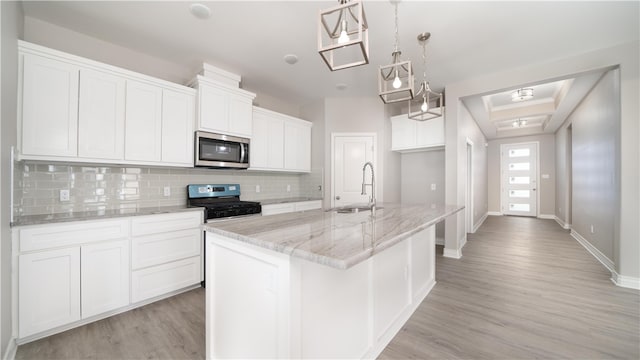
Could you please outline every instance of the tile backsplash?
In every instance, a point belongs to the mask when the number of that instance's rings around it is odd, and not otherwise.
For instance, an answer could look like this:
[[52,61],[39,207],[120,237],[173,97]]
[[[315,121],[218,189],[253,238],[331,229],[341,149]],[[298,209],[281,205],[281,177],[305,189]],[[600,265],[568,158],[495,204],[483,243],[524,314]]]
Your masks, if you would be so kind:
[[[240,183],[242,200],[259,200],[294,197],[306,197],[321,198],[323,194],[323,176],[322,169],[314,169],[307,175],[228,170],[109,166],[89,166],[72,164],[29,162],[14,162],[14,195],[13,210],[15,216],[33,215],[148,207],[186,205],[186,188],[187,184],[210,183]],[[70,193],[69,201],[60,201],[60,193],[61,189],[68,189]],[[167,185],[170,189],[170,196],[164,196],[164,189]],[[255,191],[258,185],[261,192]]]

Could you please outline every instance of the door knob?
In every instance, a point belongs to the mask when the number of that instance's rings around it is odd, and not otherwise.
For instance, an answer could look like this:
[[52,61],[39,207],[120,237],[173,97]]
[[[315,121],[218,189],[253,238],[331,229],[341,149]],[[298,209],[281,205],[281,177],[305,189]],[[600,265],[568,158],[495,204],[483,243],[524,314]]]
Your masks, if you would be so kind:
[[536,191],[536,188],[533,188],[532,191]]
[[341,199],[340,196],[336,196],[335,198],[336,200],[340,200]]

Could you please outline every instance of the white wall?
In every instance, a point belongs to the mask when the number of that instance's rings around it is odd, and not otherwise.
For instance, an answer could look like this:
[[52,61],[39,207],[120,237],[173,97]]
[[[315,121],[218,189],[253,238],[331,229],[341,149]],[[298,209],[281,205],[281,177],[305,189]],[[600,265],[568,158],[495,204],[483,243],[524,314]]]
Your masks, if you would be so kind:
[[[558,187],[565,190],[568,186],[572,186],[572,230],[578,233],[615,264],[617,257],[614,248],[616,209],[619,205],[619,170],[617,146],[620,122],[619,109],[619,70],[613,70],[606,73],[556,133],[556,138],[564,145],[568,125],[572,126],[572,184],[567,184],[565,179]],[[556,149],[559,157],[566,157],[567,146]],[[565,163],[558,165],[558,172],[566,173]],[[595,229],[591,234],[591,224]]]
[[[640,115],[638,98],[640,98],[640,83],[638,78],[640,70],[640,42],[632,42],[590,52],[563,59],[555,59],[545,63],[533,64],[490,74],[448,85],[446,89],[447,97],[446,157],[447,165],[446,178],[447,184],[458,184],[447,188],[446,199],[447,203],[459,203],[464,194],[464,184],[460,169],[464,167],[464,157],[459,156],[461,139],[465,136],[458,128],[463,124],[460,116],[461,98],[472,95],[494,92],[526,84],[565,78],[571,75],[613,67],[620,65],[621,113],[621,120],[619,132],[620,146],[620,203],[616,211],[617,220],[615,226],[614,251],[617,255],[616,270],[620,275],[632,279],[640,279],[640,209],[640,187],[638,183],[640,168],[640,149],[639,144],[640,132],[639,121]],[[456,226],[447,224],[447,244],[450,236],[454,236],[449,229],[456,231]],[[450,243],[455,244],[456,239],[452,238]]]
[[[486,213],[488,208],[487,193],[487,151],[485,144],[487,140],[470,113],[459,98],[454,100],[448,95],[449,91],[447,87],[447,97],[445,111],[445,135],[446,139],[445,156],[445,171],[446,189],[445,200],[447,204],[465,205],[465,196],[467,173],[466,149],[468,138],[474,144],[473,153],[473,167],[476,172],[474,176],[474,224],[478,223]],[[466,241],[465,211],[460,211],[456,215],[448,217],[445,221],[445,256],[461,256],[461,248]]]
[[[528,136],[490,140],[488,144],[488,199],[490,212],[501,212],[500,185],[500,148],[502,144],[510,144],[530,142],[539,142],[539,151],[538,155],[539,163],[539,183],[537,189],[539,197],[538,211],[540,215],[555,216],[556,187],[555,144],[555,137],[552,133],[546,135]],[[549,175],[548,179],[543,178],[544,174]]]
[[[445,198],[445,154],[444,150],[434,150],[401,154],[401,175],[400,179],[401,195],[401,203],[406,204],[444,204]],[[444,238],[444,222],[436,224],[436,238]],[[436,190],[431,190],[431,184],[436,184]]]
[[16,145],[18,61],[17,50],[17,39],[22,38],[23,16],[21,4],[16,2],[2,1],[0,5],[1,50],[0,63],[1,78],[0,99],[0,112],[1,116],[0,127],[0,261],[0,354],[4,354],[12,339],[12,323],[11,316],[12,312],[11,269],[11,245],[10,216],[12,211],[10,207],[11,186],[10,181],[11,177],[9,171],[11,167],[10,153],[11,147]]
[[[324,153],[325,185],[324,200],[325,208],[331,205],[331,134],[340,132],[367,133],[377,133],[377,156],[376,173],[377,187],[376,196],[379,201],[394,202],[400,202],[400,155],[391,151],[391,127],[389,117],[382,101],[377,97],[348,97],[343,98],[325,98],[324,103],[324,142],[325,146]],[[305,114],[310,111],[305,107],[301,113]]]

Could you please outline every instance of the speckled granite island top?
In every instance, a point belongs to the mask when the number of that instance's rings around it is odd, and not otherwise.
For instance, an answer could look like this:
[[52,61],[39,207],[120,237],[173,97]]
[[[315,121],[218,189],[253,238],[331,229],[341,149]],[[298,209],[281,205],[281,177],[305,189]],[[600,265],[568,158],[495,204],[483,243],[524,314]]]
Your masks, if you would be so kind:
[[369,210],[357,213],[338,213],[334,211],[317,210],[260,217],[252,217],[208,223],[204,225],[205,230],[223,236],[318,263],[341,269],[347,269],[367,259],[393,245],[463,209],[463,206],[447,205],[435,206],[388,204],[380,204],[374,218]]
[[65,213],[58,213],[37,215],[19,216],[11,223],[11,227],[65,222],[104,219],[131,216],[138,216],[160,214],[181,212],[188,211],[203,211],[202,207],[188,207],[184,204],[179,206],[170,206],[150,207],[132,208],[108,210],[96,211],[88,211]]

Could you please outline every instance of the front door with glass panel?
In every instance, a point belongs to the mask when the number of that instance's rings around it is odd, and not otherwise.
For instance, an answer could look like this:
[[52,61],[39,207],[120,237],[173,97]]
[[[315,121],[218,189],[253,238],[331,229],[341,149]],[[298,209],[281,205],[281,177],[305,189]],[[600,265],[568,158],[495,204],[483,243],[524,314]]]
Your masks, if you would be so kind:
[[506,144],[501,146],[501,201],[502,213],[506,215],[537,216],[537,143],[525,143],[521,144]]

